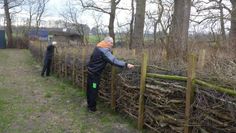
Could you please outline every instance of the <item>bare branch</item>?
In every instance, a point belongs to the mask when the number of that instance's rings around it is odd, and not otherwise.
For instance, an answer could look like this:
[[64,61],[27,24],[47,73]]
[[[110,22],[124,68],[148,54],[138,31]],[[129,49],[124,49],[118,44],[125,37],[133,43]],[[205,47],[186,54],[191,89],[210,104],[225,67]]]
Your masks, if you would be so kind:
[[[10,4],[11,2],[8,3],[9,7],[9,9],[11,9],[19,6],[23,4],[22,3],[25,1],[23,0],[19,1],[14,1],[14,3],[11,7]],[[12,3],[13,3],[13,2],[12,1]]]
[[80,4],[81,3],[83,8],[85,8],[89,10],[94,10],[100,12],[106,13],[107,14],[111,14],[111,13],[102,8],[98,7],[93,1],[90,3],[84,3],[83,0],[80,0]]
[[115,5],[118,5],[119,4],[121,0],[119,0],[115,2]]

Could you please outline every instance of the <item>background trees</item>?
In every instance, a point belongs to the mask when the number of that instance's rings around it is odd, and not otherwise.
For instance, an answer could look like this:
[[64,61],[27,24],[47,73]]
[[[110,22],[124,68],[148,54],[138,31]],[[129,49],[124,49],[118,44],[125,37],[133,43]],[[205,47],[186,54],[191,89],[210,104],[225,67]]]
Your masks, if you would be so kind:
[[135,48],[140,47],[144,44],[143,30],[144,28],[145,14],[146,0],[136,0],[136,10],[134,24],[134,30],[132,38],[133,41],[132,42],[131,48]]
[[[189,32],[192,37],[199,35],[208,35],[205,41],[209,41],[218,42],[219,46],[226,46],[228,39],[231,47],[235,47],[235,7],[235,1],[233,0],[183,0],[104,0],[68,0],[64,7],[54,12],[58,12],[60,19],[65,29],[69,25],[73,25],[75,26],[74,30],[81,34],[84,34],[84,26],[89,25],[92,30],[93,34],[97,36],[97,40],[101,40],[103,35],[107,33],[116,40],[125,40],[126,45],[131,49],[136,48],[143,47],[143,45],[150,44],[156,45],[166,49],[169,58],[182,57],[188,52]],[[33,27],[37,28],[44,27],[41,22],[46,22],[51,16],[45,15],[51,7],[46,7],[50,0],[19,0],[15,1],[11,0],[5,0],[0,4],[5,5],[4,8],[7,35],[9,39],[9,46],[11,46],[11,38],[12,30],[10,26],[13,16],[20,16],[19,12],[26,14],[27,18],[25,25],[29,31]]]
[[12,19],[13,15],[17,14],[19,12],[20,8],[19,8],[22,4],[24,0],[5,0],[2,2],[0,3],[3,4],[5,14],[6,22],[6,27],[5,27],[8,40],[8,47],[11,48],[13,47],[13,42],[12,27]]
[[231,23],[230,34],[230,38],[229,41],[230,39],[230,44],[232,48],[236,49],[236,1],[234,0],[230,0],[230,1],[232,5],[231,18]]
[[[104,13],[109,15],[109,23],[108,27],[109,31],[109,35],[115,40],[114,25],[115,18],[116,14],[116,9],[118,8],[117,6],[120,2],[122,0],[117,0],[103,1],[103,3],[109,3],[108,6],[109,7],[103,7],[98,5],[94,0],[90,0],[86,1],[84,0],[80,0],[80,2],[83,8],[87,10],[93,10]],[[114,44],[115,46],[115,41]],[[100,2],[99,4],[101,4]]]
[[189,22],[191,6],[191,0],[175,0],[174,3],[174,12],[172,16],[172,20],[171,27],[169,35],[170,39],[169,43],[167,45],[167,54],[168,58],[173,58],[177,56],[182,57],[187,53],[188,36]]

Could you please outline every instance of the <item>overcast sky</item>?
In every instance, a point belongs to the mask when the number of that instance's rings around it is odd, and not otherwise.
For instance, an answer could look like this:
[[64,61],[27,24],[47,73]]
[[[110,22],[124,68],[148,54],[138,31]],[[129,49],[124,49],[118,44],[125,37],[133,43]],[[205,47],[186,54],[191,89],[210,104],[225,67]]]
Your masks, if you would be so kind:
[[67,0],[49,0],[49,2],[47,6],[49,13],[50,16],[57,16],[58,17],[59,16],[59,12],[62,7],[63,9],[63,5],[65,5],[65,1]]
[[[49,2],[47,5],[47,10],[45,15],[43,18],[44,21],[55,20],[63,19],[60,17],[60,13],[65,10],[66,6],[66,3],[70,0],[49,0]],[[102,22],[102,25],[106,27],[108,25],[109,21],[109,15],[95,12],[97,13],[91,13],[91,11],[87,11],[80,14],[79,15],[79,23],[86,24],[91,28],[96,25],[93,15],[97,16],[100,20],[98,21]],[[130,12],[122,10],[117,10],[116,14],[115,29],[117,26],[117,20],[121,25],[126,23],[130,21]],[[130,4],[130,0],[121,0],[121,1],[118,6],[121,7],[125,7],[129,8]],[[21,12],[21,14],[17,16],[19,17],[23,17],[27,18],[29,17],[25,14]],[[208,30],[208,28],[200,26],[198,28],[200,31],[204,30]],[[152,7],[147,5],[146,10],[151,10],[156,8],[157,7]],[[0,24],[3,24],[3,17],[0,16]],[[104,1],[107,1],[105,0],[95,0],[98,1],[102,1],[104,6]],[[0,9],[0,14],[2,14],[3,13],[3,9]],[[126,30],[127,27],[121,27],[125,30]],[[229,23],[227,23],[226,26],[229,27]],[[106,6],[110,6],[108,2]],[[191,13],[193,13],[195,12],[193,9]],[[151,26],[153,25],[149,24],[147,24]],[[230,5],[230,4],[231,3],[227,4]]]

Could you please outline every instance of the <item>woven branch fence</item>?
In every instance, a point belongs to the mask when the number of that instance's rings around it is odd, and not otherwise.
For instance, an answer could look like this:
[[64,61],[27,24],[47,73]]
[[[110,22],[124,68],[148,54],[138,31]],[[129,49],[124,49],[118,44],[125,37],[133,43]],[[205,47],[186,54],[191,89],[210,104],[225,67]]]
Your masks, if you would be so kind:
[[[186,76],[172,75],[165,75],[166,70],[155,66],[147,65],[148,58],[146,53],[144,51],[142,62],[136,65],[135,69],[129,70],[121,70],[109,65],[107,67],[103,73],[100,85],[99,96],[105,102],[111,105],[111,108],[117,111],[124,113],[137,120],[138,128],[148,127],[153,131],[159,133],[180,133],[184,132],[187,133],[191,132],[196,133],[231,133],[236,132],[236,91],[232,89],[218,86],[201,80],[195,77],[195,56],[193,55],[189,56],[188,68]],[[92,51],[85,47],[81,47],[80,49],[70,48],[65,49],[61,48],[58,48],[53,60],[52,71],[61,78],[65,78],[71,80],[73,84],[84,90],[86,89],[86,64]],[[37,43],[29,44],[30,51],[37,61],[42,62],[46,46]]]

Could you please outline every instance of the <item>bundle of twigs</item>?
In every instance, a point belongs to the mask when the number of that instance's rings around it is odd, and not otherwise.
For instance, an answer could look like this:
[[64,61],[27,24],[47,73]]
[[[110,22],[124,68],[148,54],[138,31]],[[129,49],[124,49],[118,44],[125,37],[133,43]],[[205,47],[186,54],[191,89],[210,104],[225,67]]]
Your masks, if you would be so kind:
[[195,100],[193,105],[191,121],[194,128],[193,132],[194,131],[199,132],[197,131],[214,132],[218,132],[225,133],[236,132],[236,99],[235,97],[224,94],[211,90],[207,90],[206,88],[202,88],[202,86],[196,86],[196,91]]
[[[156,132],[166,133],[173,132],[183,132],[184,124],[185,109],[186,77],[186,72],[184,69],[176,70],[178,69],[169,70],[155,66],[149,65],[147,72],[150,73],[163,74],[185,76],[179,80],[159,78],[154,76],[148,76],[146,80],[145,101],[144,124]],[[229,94],[235,94],[234,90],[228,91],[226,89],[219,87],[215,90],[207,88],[215,85],[208,84],[199,80],[196,80],[195,89],[194,101],[191,107],[190,124],[193,133],[202,132],[217,132],[221,133],[236,132],[236,97]],[[136,65],[136,68],[132,70],[123,69],[123,70],[118,69],[116,74],[115,85],[116,109],[119,111],[123,112],[136,119],[138,118],[139,102],[139,96],[140,88],[139,90],[140,74],[140,65]],[[76,56],[73,54],[60,52],[55,55],[53,68],[55,72],[62,75],[62,77],[71,78],[76,77],[76,84],[82,88],[82,78],[87,75],[85,64],[82,60],[82,50],[80,49],[76,52]],[[99,95],[104,101],[110,104],[111,98],[111,67],[109,64],[103,73],[100,84]],[[42,60],[42,51],[39,46],[33,45],[28,46],[33,56],[39,60]],[[85,61],[89,59],[88,53]],[[234,77],[233,73],[230,77]],[[85,86],[86,84],[86,76],[85,78]],[[204,87],[204,85],[208,85],[208,87]]]

